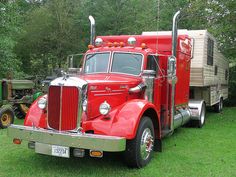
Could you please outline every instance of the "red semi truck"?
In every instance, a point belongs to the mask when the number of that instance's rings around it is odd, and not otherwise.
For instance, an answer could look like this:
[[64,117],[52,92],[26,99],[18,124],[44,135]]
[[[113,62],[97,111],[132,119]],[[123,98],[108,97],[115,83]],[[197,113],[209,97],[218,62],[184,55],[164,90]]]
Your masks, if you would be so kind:
[[205,117],[205,104],[204,100],[189,100],[190,67],[193,43],[192,39],[186,34],[177,35],[177,23],[180,12],[177,12],[173,19],[173,26],[172,35],[132,35],[110,36],[99,36],[95,38],[95,20],[90,15],[91,27],[91,43],[88,50],[84,56],[82,71],[77,74],[67,74],[52,81],[49,87],[48,94],[41,97],[35,101],[29,110],[23,125],[11,125],[8,129],[8,135],[13,138],[14,144],[21,144],[22,139],[28,141],[28,147],[35,150],[36,154],[37,153],[69,158],[71,155],[83,158],[87,149],[91,157],[102,157],[104,152],[123,152],[125,160],[128,166],[140,168],[148,164],[152,157],[153,151],[161,151],[162,147],[161,143],[163,138],[172,134],[176,128],[188,123],[200,128],[204,125]]

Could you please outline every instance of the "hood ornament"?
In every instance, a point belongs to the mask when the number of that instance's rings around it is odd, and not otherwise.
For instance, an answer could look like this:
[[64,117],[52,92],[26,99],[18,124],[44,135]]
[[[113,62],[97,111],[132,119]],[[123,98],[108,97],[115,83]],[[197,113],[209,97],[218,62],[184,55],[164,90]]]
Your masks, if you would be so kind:
[[63,80],[67,80],[69,77],[69,76],[66,72],[62,70],[61,73],[61,74],[63,78]]

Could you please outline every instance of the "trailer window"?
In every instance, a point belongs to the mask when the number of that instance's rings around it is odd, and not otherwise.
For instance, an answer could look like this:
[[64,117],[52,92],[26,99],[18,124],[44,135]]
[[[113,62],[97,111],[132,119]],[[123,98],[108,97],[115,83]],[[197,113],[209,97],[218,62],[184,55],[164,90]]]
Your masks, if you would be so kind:
[[86,56],[86,60],[84,69],[84,73],[92,73],[107,72],[108,70],[109,61],[109,57],[110,53],[97,53],[93,54],[89,54]]
[[208,38],[207,49],[207,64],[213,66],[213,60],[214,46],[214,41],[212,39]]
[[141,54],[127,53],[121,53],[115,52],[113,56],[113,60],[111,70],[111,72],[122,73],[130,74],[135,75],[139,75],[141,72],[142,60],[143,56]]

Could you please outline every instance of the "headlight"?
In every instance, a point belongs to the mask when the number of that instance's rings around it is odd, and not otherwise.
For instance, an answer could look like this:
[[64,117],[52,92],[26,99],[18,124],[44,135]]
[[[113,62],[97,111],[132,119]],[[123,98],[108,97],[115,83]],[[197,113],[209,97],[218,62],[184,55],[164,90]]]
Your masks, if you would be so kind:
[[107,115],[109,113],[110,109],[111,108],[109,104],[105,101],[105,102],[100,105],[99,110],[102,115]]
[[45,109],[47,104],[47,99],[45,97],[41,97],[38,101],[38,107],[41,109]]
[[85,113],[87,110],[87,99],[85,99],[82,104],[82,108]]

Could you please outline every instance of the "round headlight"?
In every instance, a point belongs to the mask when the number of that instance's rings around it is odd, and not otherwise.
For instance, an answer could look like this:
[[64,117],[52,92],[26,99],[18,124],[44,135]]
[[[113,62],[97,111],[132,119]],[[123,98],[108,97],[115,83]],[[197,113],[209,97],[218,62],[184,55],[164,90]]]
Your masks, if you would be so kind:
[[38,101],[38,107],[41,109],[45,109],[47,104],[47,99],[45,97],[41,97]]
[[111,108],[109,104],[105,101],[105,102],[100,105],[99,110],[102,115],[107,115],[109,113],[110,109]]
[[84,100],[82,104],[82,108],[84,112],[87,111],[87,100]]

